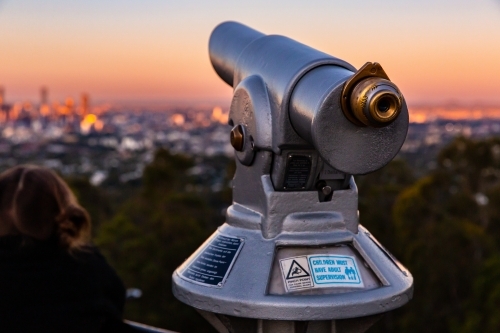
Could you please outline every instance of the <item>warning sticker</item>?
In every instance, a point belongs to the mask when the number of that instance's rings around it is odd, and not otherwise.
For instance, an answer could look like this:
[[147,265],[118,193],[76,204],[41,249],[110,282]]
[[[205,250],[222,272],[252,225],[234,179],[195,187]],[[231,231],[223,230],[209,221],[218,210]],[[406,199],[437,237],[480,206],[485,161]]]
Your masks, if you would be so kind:
[[302,256],[300,257],[296,257],[284,259],[280,260],[281,269],[283,274],[286,291],[290,291],[312,288],[314,285],[311,276],[307,256]]
[[360,287],[364,287],[363,283],[354,258],[350,256],[324,255],[310,255],[308,258],[313,274],[314,282],[317,286],[330,287],[338,286],[339,287],[351,287],[355,286]]
[[287,292],[303,289],[338,287],[354,287],[363,288],[364,285],[354,257],[350,256],[334,255],[308,255],[289,258],[281,259],[280,264],[285,286]]

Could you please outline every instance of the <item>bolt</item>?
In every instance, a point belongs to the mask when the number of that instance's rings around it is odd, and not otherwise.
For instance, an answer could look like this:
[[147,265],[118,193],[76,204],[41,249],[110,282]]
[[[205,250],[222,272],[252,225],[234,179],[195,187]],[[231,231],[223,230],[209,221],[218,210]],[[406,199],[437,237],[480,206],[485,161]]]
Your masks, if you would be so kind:
[[331,194],[332,192],[332,188],[329,186],[323,186],[321,190],[324,195],[326,196]]
[[238,125],[232,128],[230,135],[230,140],[231,144],[236,151],[243,151],[244,143],[244,133],[242,125]]

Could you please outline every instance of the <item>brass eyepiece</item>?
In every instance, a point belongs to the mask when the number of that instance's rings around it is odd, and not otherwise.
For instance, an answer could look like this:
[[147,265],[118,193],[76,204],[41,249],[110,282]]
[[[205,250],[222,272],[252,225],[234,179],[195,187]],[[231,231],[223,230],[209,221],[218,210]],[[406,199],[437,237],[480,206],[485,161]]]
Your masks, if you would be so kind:
[[402,96],[397,88],[391,81],[378,77],[372,77],[363,80],[356,84],[351,93],[349,104],[355,118],[366,126],[377,127],[382,127],[388,125],[396,119],[400,113],[402,108]]
[[345,82],[342,93],[341,104],[344,115],[354,124],[358,126],[383,127],[388,125],[397,119],[402,110],[403,104],[403,97],[399,90],[390,80],[380,64],[368,62],[364,65],[349,79]]

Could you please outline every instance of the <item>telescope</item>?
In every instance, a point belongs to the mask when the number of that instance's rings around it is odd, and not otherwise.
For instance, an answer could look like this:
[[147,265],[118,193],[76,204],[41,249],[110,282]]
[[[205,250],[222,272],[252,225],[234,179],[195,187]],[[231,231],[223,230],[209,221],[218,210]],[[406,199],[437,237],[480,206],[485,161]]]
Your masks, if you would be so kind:
[[406,304],[413,296],[413,279],[409,271],[376,240],[359,222],[357,188],[353,176],[376,171],[392,160],[399,151],[406,137],[409,122],[408,111],[403,95],[378,63],[367,63],[358,70],[348,63],[283,36],[265,35],[237,22],[225,22],[216,27],[210,38],[209,47],[210,58],[217,75],[234,89],[229,115],[229,138],[234,150],[237,167],[233,181],[233,204],[227,209],[226,222],[188,259],[173,274],[173,293],[181,301],[193,307],[221,333],[364,333],[382,314]]

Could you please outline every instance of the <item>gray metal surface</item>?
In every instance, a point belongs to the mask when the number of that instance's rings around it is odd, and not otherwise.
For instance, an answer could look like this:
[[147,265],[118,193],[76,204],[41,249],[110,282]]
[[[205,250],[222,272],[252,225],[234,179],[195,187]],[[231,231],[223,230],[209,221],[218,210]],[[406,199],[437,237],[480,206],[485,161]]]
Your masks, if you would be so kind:
[[310,321],[290,321],[268,320],[256,320],[238,317],[223,315],[217,315],[210,312],[199,310],[199,313],[221,333],[290,333],[363,333],[377,321],[380,317],[379,315],[352,319],[336,320]]
[[[340,95],[344,82],[355,73],[355,68],[345,62],[282,36],[267,36],[238,23],[226,22],[218,26],[212,34],[209,45],[211,60],[215,69],[222,79],[235,88],[230,117],[234,124],[249,122],[249,134],[254,138],[256,149],[271,150],[279,155],[284,147],[293,146],[303,150],[313,145],[325,161],[333,167],[348,174],[365,174],[376,170],[388,163],[398,152],[405,139],[408,125],[408,112],[405,104],[401,115],[394,123],[383,129],[356,126],[346,119],[340,106]],[[237,153],[238,158],[254,154],[247,149],[241,153]],[[256,128],[260,128],[262,133],[255,133]]]
[[404,142],[408,128],[409,118],[407,107],[404,103],[400,116],[391,124],[383,128],[363,127],[356,126],[345,117],[340,104],[341,93],[345,79],[352,73],[341,68],[332,66],[322,66],[311,71],[300,80],[293,91],[290,106],[290,115],[292,124],[299,134],[314,146],[326,163],[338,170],[350,174],[365,174],[380,169],[395,157]]
[[[362,333],[383,313],[402,306],[413,297],[413,279],[410,273],[394,258],[359,224],[357,188],[352,174],[363,174],[379,169],[391,160],[399,150],[405,138],[408,126],[408,112],[405,104],[399,117],[387,126],[379,128],[356,126],[342,112],[341,93],[345,81],[354,75],[355,68],[345,62],[282,36],[268,36],[235,22],[225,22],[218,26],[211,35],[209,46],[212,64],[220,77],[235,88],[229,115],[230,126],[242,126],[243,144],[238,145],[235,154],[237,168],[233,182],[233,204],[227,209],[226,222],[173,274],[173,293],[181,301],[195,308],[221,333],[266,333],[270,332],[319,333]],[[358,285],[314,285],[314,290],[307,286],[299,290],[291,288],[281,262],[304,256],[310,260],[327,255],[343,255],[351,259],[364,283]],[[216,253],[204,252],[219,235],[236,238],[243,244],[234,260],[223,264],[230,269],[222,271],[223,280],[204,269],[221,262],[209,258]],[[212,285],[203,281],[217,281]]]
[[264,37],[265,35],[248,27],[242,28],[241,24],[234,22],[225,22],[216,27],[213,33],[217,34],[218,38],[211,38],[209,43],[210,55],[210,59],[213,66],[218,75],[228,84],[233,86],[234,69],[236,65],[239,56],[248,44],[259,38]]
[[[195,257],[196,253],[175,271],[173,278],[173,292],[178,299],[200,310],[240,317],[274,320],[331,320],[360,317],[386,312],[404,305],[412,298],[413,279],[407,270],[402,271],[370,237],[364,229],[356,234],[344,229],[318,232],[286,232],[272,239],[265,239],[259,230],[254,230],[223,224],[211,238],[219,234],[243,238],[245,243],[225,283],[222,288],[211,288],[195,284],[180,277],[179,273],[191,259]],[[299,248],[346,244],[352,244],[382,284],[379,288],[352,292],[321,295],[311,295],[289,294],[285,296],[268,294],[268,284],[277,247]]]
[[[343,67],[354,72],[356,68],[344,61],[321,52],[283,36],[271,35],[267,36],[236,22],[225,22],[215,28],[210,38],[209,47],[211,61],[217,73],[223,73],[220,77],[237,90],[240,83],[250,76],[255,75],[260,77],[266,85],[269,101],[271,117],[267,118],[270,123],[272,118],[272,150],[278,154],[284,146],[294,145],[304,147],[310,146],[292,129],[288,114],[288,106],[293,87],[304,74],[316,67],[328,64]],[[232,71],[233,77],[232,81],[228,79]],[[243,46],[244,42],[249,44]]]
[[[233,181],[233,204],[227,211],[227,224],[240,227],[260,230],[264,238],[273,238],[283,232],[300,231],[307,231],[313,229],[327,231],[331,229],[333,224],[323,224],[324,219],[317,220],[312,217],[324,216],[325,212],[330,212],[341,217],[341,227],[354,233],[358,231],[357,194],[357,188],[352,178],[348,189],[334,192],[330,201],[320,202],[316,191],[295,191],[289,192],[275,191],[270,176],[272,155],[268,152],[258,152],[255,157],[255,161],[251,168],[238,166]],[[292,222],[302,215],[311,217],[299,223]]]

